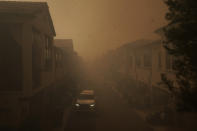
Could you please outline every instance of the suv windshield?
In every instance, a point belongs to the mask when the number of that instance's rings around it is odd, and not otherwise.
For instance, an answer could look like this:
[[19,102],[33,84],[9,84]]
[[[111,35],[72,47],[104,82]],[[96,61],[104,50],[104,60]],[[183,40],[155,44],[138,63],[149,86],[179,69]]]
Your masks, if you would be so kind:
[[79,98],[80,99],[94,99],[94,96],[92,95],[88,95],[82,94],[84,95],[80,95]]

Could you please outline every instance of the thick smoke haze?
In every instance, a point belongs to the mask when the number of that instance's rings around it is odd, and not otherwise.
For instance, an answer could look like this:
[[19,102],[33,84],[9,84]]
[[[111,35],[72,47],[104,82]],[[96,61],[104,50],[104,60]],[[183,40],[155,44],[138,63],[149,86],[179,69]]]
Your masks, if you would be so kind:
[[[125,43],[134,41],[141,38],[150,38],[154,37],[153,32],[158,28],[166,24],[165,15],[167,8],[163,2],[163,0],[40,0],[41,1],[47,1],[50,9],[57,35],[56,38],[60,38],[73,39],[75,48],[79,55],[85,58],[90,59],[94,58],[104,53],[109,50],[116,48]],[[34,0],[25,0],[28,1],[34,1]]]

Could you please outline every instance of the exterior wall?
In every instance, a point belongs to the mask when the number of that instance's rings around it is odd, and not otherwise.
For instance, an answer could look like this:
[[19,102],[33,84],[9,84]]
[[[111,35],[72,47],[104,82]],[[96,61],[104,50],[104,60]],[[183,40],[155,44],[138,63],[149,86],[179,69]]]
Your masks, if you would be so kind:
[[73,48],[73,43],[72,39],[55,39],[54,41],[56,49],[56,54],[54,55],[58,55],[58,53],[60,54],[61,58],[61,60],[57,60],[57,65],[55,65],[55,67],[56,73],[55,73],[57,78],[56,79],[62,80],[62,78],[66,79],[72,76],[70,75],[73,74],[74,74],[73,70],[75,66],[75,62],[74,64],[75,58],[75,54]]
[[28,119],[25,119],[25,121],[29,121],[29,119],[36,121],[41,124],[45,121],[46,121],[47,115],[51,111],[50,109],[52,105],[50,106],[48,105],[52,104],[52,98],[53,94],[51,93],[54,93],[52,89],[55,88],[55,70],[53,42],[53,36],[52,32],[49,28],[49,24],[46,18],[45,17],[44,13],[42,13],[35,18],[32,22],[28,23],[28,32],[31,32],[28,36],[32,43],[28,46],[31,50],[31,55],[25,58],[29,58],[30,60],[29,68],[27,67],[30,73],[27,75],[30,75],[31,79],[31,83],[29,83],[31,87],[27,99],[24,103],[26,103],[28,110]]
[[132,58],[134,58],[132,64],[133,62],[133,65],[131,69],[131,72],[130,72],[132,79],[137,81],[138,83],[142,83],[148,86],[152,86],[151,85],[152,80],[151,82],[152,69],[152,65],[148,67],[145,67],[144,64],[144,56],[147,52],[151,53],[152,49],[148,47],[146,50],[146,46],[145,48],[141,48],[134,51],[131,51],[132,55]]
[[[16,86],[9,90],[6,89],[10,87],[5,87],[5,89],[7,90],[1,89],[0,92],[0,104],[0,126],[4,125],[8,125],[8,123],[12,125],[17,125],[20,120],[20,104],[18,100],[22,93],[23,88],[21,87],[18,89],[14,89],[19,87]],[[4,49],[6,48],[1,48],[3,49],[8,53],[10,50],[11,55],[20,55],[18,54],[22,55],[22,52],[20,52],[22,49],[22,28],[21,24],[15,23],[6,23],[2,22],[0,26],[2,31],[2,28],[6,29],[6,30],[8,33],[10,38],[8,38],[11,43],[9,44],[15,44],[21,48],[21,50],[14,51],[12,50],[15,50],[15,45],[10,49],[11,47]],[[7,75],[12,75],[16,78],[13,78],[18,81],[21,81],[21,85],[19,86],[22,86],[22,81],[23,83],[22,77],[23,79],[22,68],[22,63],[20,63],[19,68],[21,69],[15,69],[20,71],[16,73],[10,72],[10,71],[14,69],[12,67],[13,62],[12,64],[7,65],[7,68],[3,69],[6,71],[11,73]],[[1,58],[1,64],[3,64],[5,62],[6,58],[10,58],[9,57],[4,58]],[[16,84],[11,80],[13,79],[8,79],[10,80],[5,80],[10,82],[10,84]],[[14,61],[15,58],[12,58],[7,60],[10,61]],[[18,74],[18,73],[22,75],[19,76],[14,76]],[[1,39],[0,43],[5,41]],[[0,45],[3,46],[3,43]],[[4,56],[2,53],[1,56]],[[22,60],[22,56],[21,55],[21,60]],[[18,58],[17,61],[19,61]],[[1,80],[3,80],[2,77]],[[2,50],[1,53],[3,52]],[[8,69],[11,68],[12,68],[12,69]],[[3,77],[5,76],[0,76]]]
[[66,68],[65,64],[67,63],[64,63],[65,59],[64,61],[65,57],[62,49],[55,47],[55,48],[54,52],[55,51],[54,55],[55,59],[54,57],[55,61],[55,81],[58,82],[56,81],[61,81],[64,77],[65,73],[64,68]]
[[53,36],[56,35],[52,33],[54,32],[49,28],[50,26],[48,19],[48,15],[46,11],[43,11],[37,14],[36,15],[35,17],[37,18],[32,21],[31,22],[36,29],[37,29],[44,34],[49,36]]
[[[163,68],[165,61],[164,57],[163,59],[164,54],[161,52],[162,48],[161,49],[159,42],[158,45],[154,45],[153,48],[152,55],[153,53],[152,57],[153,61],[152,62],[152,86],[158,86],[158,83],[161,82],[161,76],[160,76],[163,71],[164,71],[164,66]],[[160,54],[161,58],[159,59],[161,59],[160,63],[161,61],[161,65],[160,67],[158,58]]]
[[[167,88],[163,83],[161,79],[161,74],[165,74],[169,78],[172,80],[175,80],[175,77],[174,72],[172,68],[172,56],[168,55],[166,49],[163,47],[161,39],[156,41],[147,41],[147,43],[134,43],[124,45],[116,50],[115,51],[113,55],[109,57],[110,68],[115,67],[114,71],[118,71],[120,75],[126,76],[124,77],[126,78],[130,78],[130,83],[132,83],[129,90],[131,90],[129,95],[135,95],[132,97],[137,97],[134,92],[138,92],[141,96],[142,101],[150,100],[150,104],[151,103],[155,105],[159,104],[162,105],[168,104],[168,103],[170,99],[170,94]],[[129,84],[127,84],[126,87],[127,88]],[[167,63],[169,64],[168,66]]]
[[[154,51],[152,53],[153,59],[152,64],[153,62],[152,66],[153,64],[152,70],[153,74],[152,72],[152,84],[153,86],[157,86],[160,85],[161,81],[162,81],[161,78],[161,73],[163,73],[167,75],[171,80],[175,80],[175,77],[174,72],[172,68],[172,64],[170,68],[171,69],[167,69],[166,64],[166,57],[167,51],[163,48],[161,43],[157,43],[159,44],[153,45],[153,47],[152,47]],[[159,68],[159,53],[161,56],[161,65]]]
[[31,29],[31,25],[27,23],[28,24],[24,24],[22,30],[22,48],[23,54],[22,52],[23,56],[23,91],[24,97],[29,97],[31,95],[32,91],[32,58],[31,60],[32,56],[32,37],[31,33],[32,33]]
[[[21,90],[11,91],[0,91],[0,126],[18,127],[23,121],[27,120],[27,117],[32,116],[43,116],[46,109],[45,106],[50,100],[43,99],[49,96],[51,92],[45,89],[50,88],[54,85],[54,74],[55,70],[54,65],[54,60],[51,64],[51,69],[52,70],[48,71],[43,68],[43,61],[45,44],[45,36],[47,36],[51,39],[51,43],[53,46],[53,39],[54,35],[49,27],[49,23],[46,18],[47,14],[43,12],[33,19],[33,17],[23,18],[17,18],[12,21],[11,22],[12,18],[7,18],[0,22],[1,26],[7,26],[5,30],[8,30],[12,37],[21,47],[22,61],[21,65],[22,71],[22,85]],[[33,65],[35,61],[32,60],[33,56],[33,50],[32,48],[34,43],[32,38],[33,32],[32,28],[36,28],[40,34],[38,41],[38,47],[40,51],[40,59],[37,61],[40,62],[40,79],[41,83],[38,88],[33,88]],[[52,47],[51,52],[51,56],[52,60],[54,59],[53,54],[54,52]]]
[[132,66],[131,66],[129,74],[130,74],[131,78],[131,79],[136,81],[137,79],[137,68],[136,61],[135,52],[131,52],[131,54],[130,54],[132,57]]
[[1,92],[0,95],[1,103],[1,105],[0,110],[1,108],[0,114],[1,118],[0,116],[0,126],[17,126],[19,124],[20,120],[20,111],[21,113],[20,109],[21,109],[19,105],[20,105],[20,101],[19,103],[18,98],[22,95],[18,92],[19,93],[15,92]]
[[3,103],[5,103],[0,105],[4,107],[0,107],[6,111],[2,114],[4,114],[1,121],[1,125],[6,126],[18,126],[22,120],[26,118],[29,108],[29,101],[23,98],[29,98],[32,94],[32,47],[32,40],[31,36],[32,30],[31,32],[32,26],[32,25],[27,23],[22,25],[21,24],[20,28],[14,24],[9,26],[13,28],[9,31],[11,33],[13,38],[21,45],[22,51],[22,66],[22,80],[23,84],[22,85],[22,89],[19,91],[12,91],[2,92],[1,90],[1,96],[0,94],[1,100],[2,101],[3,99],[3,102]]
[[[32,28],[36,29],[38,32],[38,36],[39,34],[38,40],[36,44],[38,44],[40,49],[39,49],[41,54],[39,63],[40,63],[41,74],[40,74],[41,79],[41,83],[40,87],[34,90],[35,93],[41,89],[49,86],[53,84],[54,84],[54,75],[53,75],[55,71],[54,63],[53,59],[54,59],[53,40],[53,34],[49,27],[49,23],[48,21],[46,12],[41,12],[40,14],[36,15],[36,20],[35,18],[32,22]],[[50,66],[51,66],[49,70],[47,70],[44,64],[45,50],[46,37],[48,37],[49,38],[51,43],[50,48],[51,48],[51,52],[50,56],[52,61],[51,62]]]
[[[150,93],[152,103],[155,104],[162,103],[161,105],[165,103],[166,104],[168,104],[169,99],[170,95],[166,87],[162,84],[161,75],[163,73],[167,75],[171,80],[175,80],[175,76],[172,69],[167,69],[166,64],[166,51],[162,46],[162,45],[161,41],[157,41],[156,44],[154,41],[153,44],[149,44],[145,46],[135,49],[132,54],[135,58],[135,59],[134,63],[135,71],[132,66],[132,71],[130,72],[131,76],[131,78],[137,81],[137,83],[138,87],[143,86],[147,86],[145,87],[149,88],[151,95]],[[144,60],[143,56],[147,54],[145,53],[148,51],[150,51],[151,55],[151,66],[147,67],[144,66]],[[136,62],[136,58],[139,57],[140,57],[140,67]]]

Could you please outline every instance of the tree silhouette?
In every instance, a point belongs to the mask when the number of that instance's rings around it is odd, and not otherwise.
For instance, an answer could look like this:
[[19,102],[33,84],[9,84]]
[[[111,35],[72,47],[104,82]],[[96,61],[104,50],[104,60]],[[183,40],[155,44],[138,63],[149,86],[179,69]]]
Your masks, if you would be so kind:
[[169,24],[164,28],[164,32],[166,39],[164,42],[164,47],[166,48],[169,53],[175,57],[173,67],[175,71],[176,77],[176,82],[178,86],[178,91],[177,88],[173,85],[169,85],[169,80],[167,80],[163,75],[163,81],[167,84],[170,89],[170,90],[176,97],[178,101],[176,106],[180,108],[178,109],[197,109],[197,60],[196,62],[197,54],[197,0],[164,0],[165,4],[168,6],[169,10],[166,15],[166,18],[169,22]]

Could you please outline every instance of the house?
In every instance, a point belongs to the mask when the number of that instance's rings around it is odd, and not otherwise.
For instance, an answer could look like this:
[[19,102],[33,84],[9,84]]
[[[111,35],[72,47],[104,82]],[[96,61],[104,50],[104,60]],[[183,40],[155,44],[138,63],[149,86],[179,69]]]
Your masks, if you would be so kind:
[[[136,99],[136,103],[144,103],[149,105],[153,105],[164,106],[169,104],[170,98],[170,93],[168,89],[162,81],[161,75],[164,74],[171,80],[175,80],[175,74],[173,68],[173,57],[169,55],[164,47],[162,42],[163,38],[161,35],[161,39],[153,40],[142,39],[129,43],[127,43],[118,48],[111,53],[105,56],[105,60],[107,67],[108,73],[106,74],[111,74],[110,78],[117,82],[122,83],[118,87],[124,92],[126,96],[131,96],[132,100]],[[156,33],[160,35],[162,34],[161,30],[157,30]],[[121,80],[124,81],[125,82],[121,82]]]
[[147,90],[147,94],[150,99],[150,103],[154,104],[154,105],[158,104],[163,105],[168,104],[170,99],[170,94],[167,88],[162,82],[162,80],[161,75],[164,74],[168,76],[171,80],[175,80],[175,75],[172,67],[172,56],[169,55],[163,45],[161,40],[154,40],[152,41],[147,41],[147,43],[139,43],[131,44],[131,50],[130,55],[132,59],[132,63],[133,63],[129,71],[132,80],[136,81],[137,87],[145,87],[149,90]]
[[73,53],[74,52],[73,41],[72,39],[55,39],[55,46],[56,46],[63,49],[64,50],[70,53]]
[[41,120],[44,118],[46,107],[48,107],[44,105],[50,104],[50,88],[52,88],[55,82],[54,75],[55,70],[53,61],[54,57],[53,40],[55,35],[56,35],[52,20],[47,3],[43,2],[16,2],[0,1],[0,41],[1,45],[0,52],[0,70],[1,74],[0,81],[0,126],[18,127],[18,126],[29,118],[36,118],[37,120]]
[[57,76],[61,74],[68,78],[70,74],[71,76],[73,69],[73,68],[75,64],[74,63],[74,57],[76,54],[73,47],[73,40],[71,39],[55,39],[55,41],[54,41],[56,49],[58,48],[58,49],[62,51],[62,64],[63,64],[62,69],[63,71],[60,70],[59,72],[57,67],[56,69],[56,74]]

